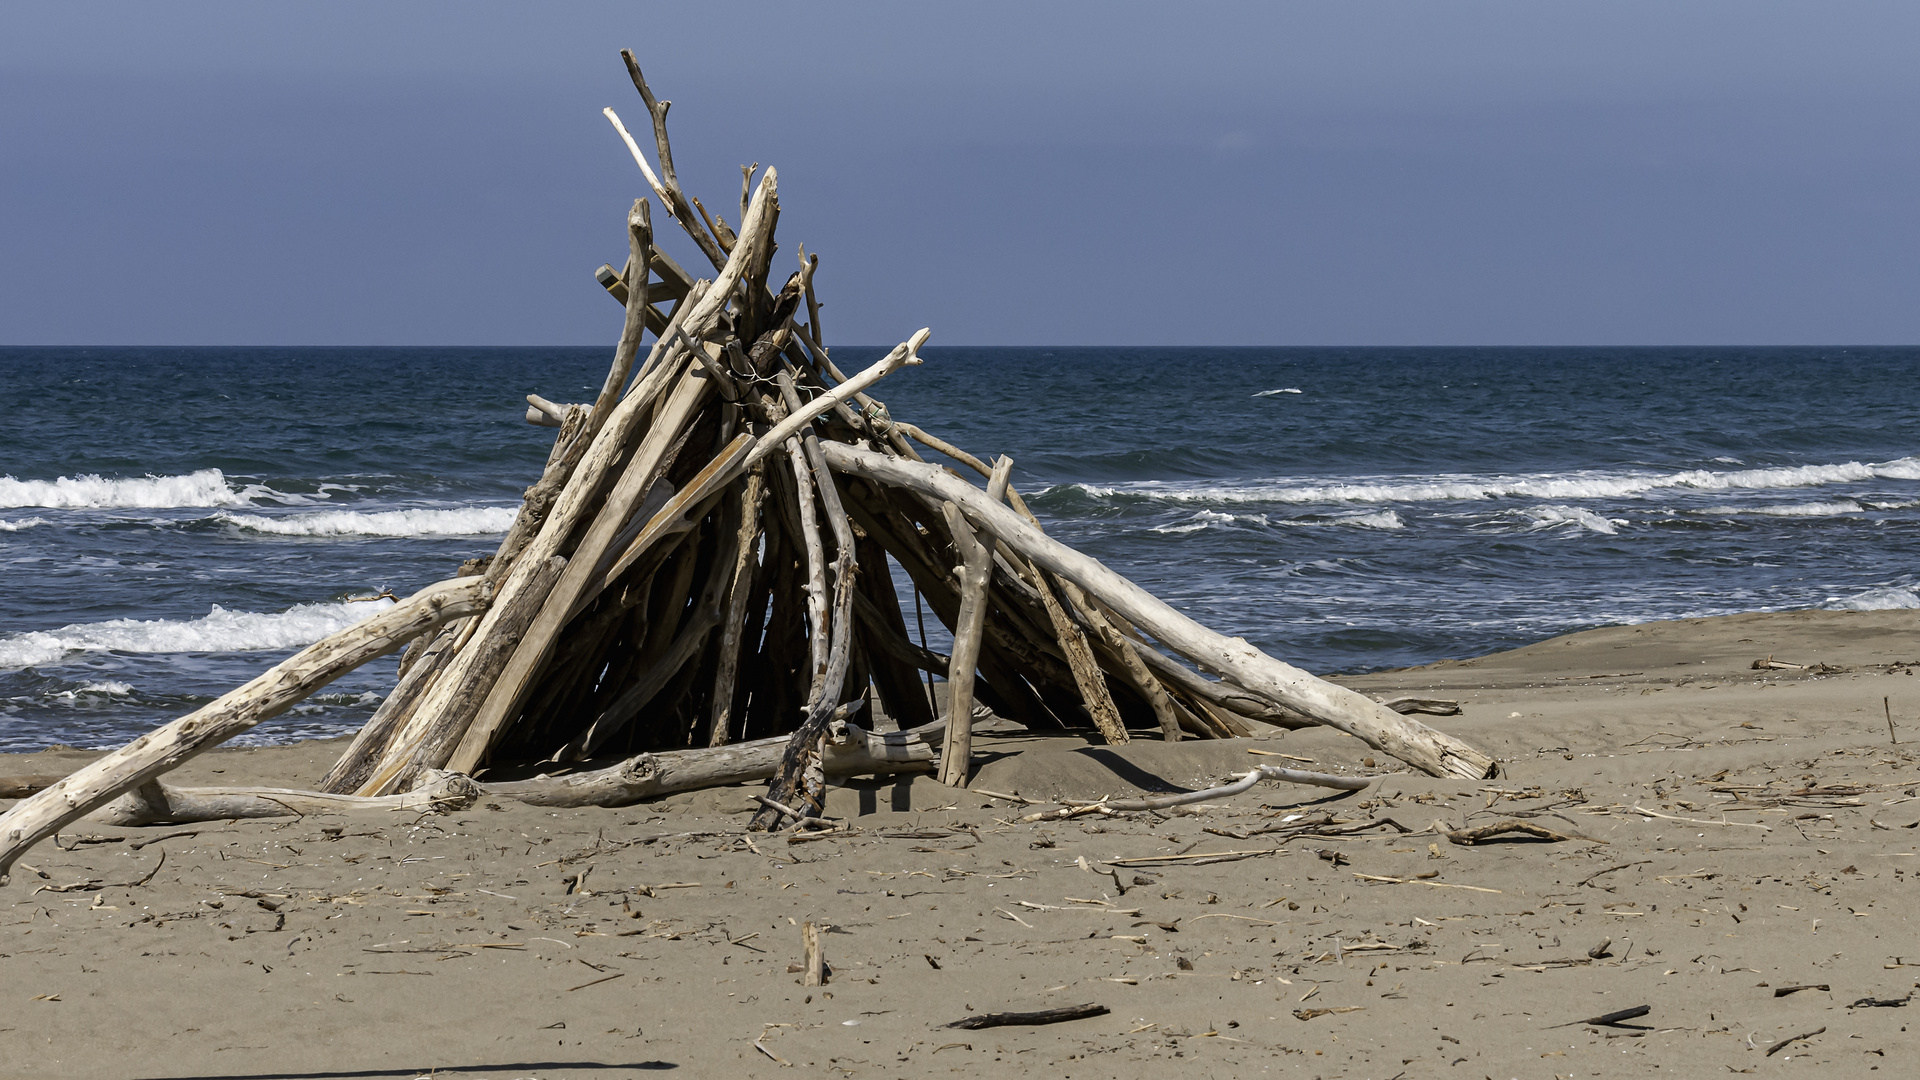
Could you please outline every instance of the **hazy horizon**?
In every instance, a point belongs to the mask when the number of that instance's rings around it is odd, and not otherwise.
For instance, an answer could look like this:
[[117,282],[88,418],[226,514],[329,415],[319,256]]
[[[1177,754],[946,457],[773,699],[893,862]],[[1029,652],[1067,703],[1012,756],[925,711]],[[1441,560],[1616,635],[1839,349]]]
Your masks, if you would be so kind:
[[[301,9],[227,3],[22,5],[0,44],[0,251],[0,343],[24,346],[610,346],[621,319],[590,271],[624,256],[623,216],[644,183],[599,110],[610,104],[636,129],[646,120],[617,55],[630,46],[665,99],[683,185],[734,221],[741,163],[781,170],[780,273],[800,244],[817,253],[828,343],[890,344],[926,324],[938,345],[1866,347],[1920,342],[1920,149],[1910,131],[1920,96],[1920,8],[1892,3],[1377,3],[1017,6],[735,5],[720,23],[665,5],[339,4]],[[706,265],[658,205],[655,234],[689,270]]]

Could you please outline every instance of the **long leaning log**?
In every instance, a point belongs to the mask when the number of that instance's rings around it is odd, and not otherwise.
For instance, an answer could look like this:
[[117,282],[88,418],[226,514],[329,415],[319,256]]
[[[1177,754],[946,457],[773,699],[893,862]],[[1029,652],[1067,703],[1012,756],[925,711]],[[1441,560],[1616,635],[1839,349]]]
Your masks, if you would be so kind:
[[1496,759],[1472,746],[1405,717],[1352,690],[1331,684],[1264,654],[1243,639],[1229,638],[1210,630],[1096,561],[1046,536],[1013,511],[949,471],[837,443],[825,443],[822,449],[834,469],[955,503],[971,519],[1033,561],[1076,584],[1170,648],[1246,690],[1358,738],[1371,746],[1433,776],[1481,779],[1493,775]]
[[0,885],[6,885],[11,864],[28,848],[68,824],[201,753],[277,715],[345,673],[400,648],[450,620],[483,612],[491,600],[491,588],[482,577],[465,577],[430,585],[389,609],[307,647],[241,687],[95,761],[0,815]]

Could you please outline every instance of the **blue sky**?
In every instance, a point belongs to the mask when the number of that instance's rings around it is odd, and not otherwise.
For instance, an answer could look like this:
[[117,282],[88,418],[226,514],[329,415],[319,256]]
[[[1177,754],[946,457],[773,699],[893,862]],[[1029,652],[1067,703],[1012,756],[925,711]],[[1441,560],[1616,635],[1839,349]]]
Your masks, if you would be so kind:
[[[622,258],[625,206],[645,188],[599,108],[645,123],[616,52],[631,46],[671,111],[680,176],[711,207],[737,205],[739,163],[779,166],[783,260],[801,243],[822,255],[823,328],[836,343],[889,343],[926,324],[942,344],[1859,344],[1920,342],[1920,8],[1913,3],[1515,2],[783,4],[12,3],[0,17],[0,344],[606,344],[618,334],[619,311],[591,282],[592,267]],[[690,269],[697,254],[658,212],[659,233]]]

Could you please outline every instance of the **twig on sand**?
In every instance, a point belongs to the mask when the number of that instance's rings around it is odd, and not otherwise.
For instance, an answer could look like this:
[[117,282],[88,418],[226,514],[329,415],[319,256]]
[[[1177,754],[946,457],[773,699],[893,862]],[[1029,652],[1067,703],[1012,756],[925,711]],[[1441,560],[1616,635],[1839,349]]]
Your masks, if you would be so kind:
[[1631,807],[1632,812],[1655,818],[1696,825],[1719,825],[1752,827],[1771,832],[1771,826],[1761,823],[1734,822],[1723,820],[1718,821],[1680,817],[1652,811],[1638,805]]
[[1011,1012],[989,1013],[972,1016],[944,1025],[948,1027],[973,1030],[999,1026],[1022,1025],[1042,1025],[1088,1018],[1107,1014],[1111,1011],[1105,1006],[1090,1003],[1081,1005],[1029,1012]]
[[1507,819],[1472,828],[1446,831],[1442,834],[1454,845],[1471,846],[1481,841],[1492,837],[1515,833],[1525,834],[1551,842],[1578,840],[1606,845],[1607,841],[1588,837],[1561,833],[1524,821]]
[[129,844],[129,849],[137,851],[147,846],[160,843],[174,838],[190,838],[199,836],[199,830],[189,830],[170,833],[155,837],[135,841]]
[[1623,863],[1600,870],[1577,883],[1575,887],[1584,886],[1590,886],[1593,881],[1600,877],[1613,872],[1633,866],[1651,863],[1653,860],[1639,860],[1634,862]]
[[1278,853],[1285,849],[1275,847],[1268,849],[1151,856],[1106,860],[1112,866],[1142,866],[1160,864],[1202,865],[1212,862],[1236,861],[1247,858]]
[[1418,879],[1410,879],[1359,873],[1355,872],[1354,876],[1363,880],[1387,883],[1404,884],[1420,884],[1435,887],[1452,888],[1499,894],[1502,890],[1490,888],[1456,884]]
[[1794,1042],[1809,1039],[1814,1036],[1826,1032],[1828,1028],[1824,1025],[1816,1029],[1781,1040],[1767,1049],[1765,1056],[1771,1056]]
[[804,952],[804,965],[803,986],[823,986],[826,981],[826,968],[818,924],[810,921],[804,923],[802,929]]

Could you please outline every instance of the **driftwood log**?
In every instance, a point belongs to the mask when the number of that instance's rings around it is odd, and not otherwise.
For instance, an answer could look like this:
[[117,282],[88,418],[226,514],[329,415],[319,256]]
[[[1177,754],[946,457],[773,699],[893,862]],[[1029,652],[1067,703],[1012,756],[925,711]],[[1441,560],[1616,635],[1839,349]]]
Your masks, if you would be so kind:
[[0,884],[6,883],[12,863],[25,850],[62,827],[172,769],[196,755],[272,718],[347,672],[397,650],[448,621],[486,610],[490,590],[483,578],[469,576],[433,585],[363,622],[332,635],[304,649],[243,686],[93,762],[21,802],[0,817]]
[[[800,248],[795,272],[773,272],[781,212],[777,171],[745,167],[737,227],[680,188],[661,102],[628,52],[624,67],[649,115],[650,150],[607,110],[648,194],[622,212],[622,268],[602,264],[594,278],[625,315],[606,374],[590,403],[526,398],[526,418],[555,439],[498,548],[395,607],[300,652],[249,684],[33,794],[0,817],[0,872],[51,831],[126,796],[107,813],[125,821],[386,806],[430,805],[447,772],[472,778],[484,790],[552,805],[610,805],[704,785],[768,781],[754,828],[817,813],[829,776],[938,768],[948,784],[967,782],[975,704],[1029,728],[1117,744],[1139,736],[1228,738],[1280,726],[1330,725],[1433,776],[1487,777],[1494,759],[1401,713],[1444,711],[1431,702],[1376,703],[1204,627],[1096,561],[1053,540],[1010,481],[1011,461],[978,456],[897,418],[871,392],[879,381],[920,362],[925,328],[852,376],[832,356],[819,320],[821,258]],[[394,689],[312,792],[174,789],[156,781],[180,762],[275,715],[350,668],[407,645]],[[711,272],[684,269],[658,243],[656,209],[686,232]],[[881,735],[835,721],[869,706],[874,726],[912,729]],[[944,625],[954,644],[946,656],[928,647],[925,618]],[[922,449],[980,475],[984,487],[922,457]],[[942,723],[937,681],[949,683]]]
[[[551,807],[618,807],[677,792],[761,781],[773,776],[789,738],[780,736],[738,744],[640,755],[608,767],[563,775],[480,784],[461,774],[432,769],[410,792],[385,796],[354,796],[321,791],[248,786],[177,788],[152,779],[87,816],[87,820],[121,827],[326,814],[403,811],[448,812],[467,808],[479,797],[502,797],[532,805]],[[849,722],[836,723],[824,745],[823,766],[828,777],[865,776],[932,771],[945,720],[914,730],[876,734]]]
[[962,513],[1027,558],[1070,580],[1204,670],[1216,672],[1240,688],[1322,724],[1336,728],[1431,775],[1481,779],[1490,775],[1495,763],[1489,755],[1392,710],[1359,693],[1319,679],[1260,652],[1240,638],[1231,639],[1210,630],[1089,557],[1064,546],[950,472],[842,444],[826,446],[829,462],[840,471],[900,487],[907,487],[957,505]]
[[469,807],[481,792],[480,786],[461,774],[436,772],[413,791],[393,796],[361,797],[313,791],[263,787],[176,788],[153,779],[89,815],[89,820],[108,825],[127,827],[148,825],[375,811],[451,812]]

